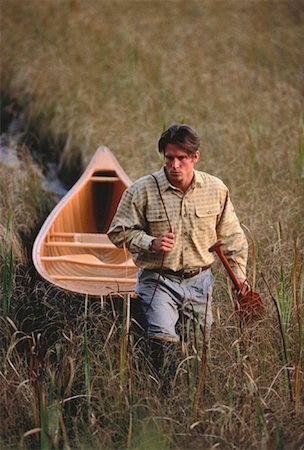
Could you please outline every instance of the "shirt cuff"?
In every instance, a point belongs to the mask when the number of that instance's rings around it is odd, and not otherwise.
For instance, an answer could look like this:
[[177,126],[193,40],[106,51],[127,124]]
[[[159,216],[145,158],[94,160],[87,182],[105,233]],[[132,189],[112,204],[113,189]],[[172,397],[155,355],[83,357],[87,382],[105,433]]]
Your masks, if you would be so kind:
[[151,236],[147,235],[145,236],[143,236],[141,242],[141,248],[142,248],[147,251],[152,250],[150,250],[150,246],[152,242],[152,241],[156,238]]

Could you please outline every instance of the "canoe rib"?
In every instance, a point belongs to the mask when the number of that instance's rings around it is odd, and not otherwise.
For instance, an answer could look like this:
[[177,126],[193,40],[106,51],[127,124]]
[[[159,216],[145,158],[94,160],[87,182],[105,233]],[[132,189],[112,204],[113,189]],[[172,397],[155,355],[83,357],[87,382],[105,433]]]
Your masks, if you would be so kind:
[[111,244],[102,244],[96,243],[69,241],[71,242],[57,241],[52,241],[45,243],[46,248],[47,247],[77,247],[82,248],[103,249],[111,249],[116,248]]
[[129,284],[133,284],[137,281],[136,280],[135,278],[114,278],[116,279],[109,277],[98,277],[80,276],[66,275],[68,276],[62,275],[53,275],[53,279],[55,280],[70,281],[77,281],[94,282],[92,283],[101,282],[114,283]]

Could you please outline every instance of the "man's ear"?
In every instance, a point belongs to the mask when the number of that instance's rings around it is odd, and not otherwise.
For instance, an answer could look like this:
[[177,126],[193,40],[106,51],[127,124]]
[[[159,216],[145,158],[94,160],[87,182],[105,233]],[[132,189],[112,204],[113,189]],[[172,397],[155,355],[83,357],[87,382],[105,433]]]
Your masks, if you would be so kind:
[[195,164],[199,161],[200,157],[200,153],[199,150],[197,150],[194,155],[194,160]]

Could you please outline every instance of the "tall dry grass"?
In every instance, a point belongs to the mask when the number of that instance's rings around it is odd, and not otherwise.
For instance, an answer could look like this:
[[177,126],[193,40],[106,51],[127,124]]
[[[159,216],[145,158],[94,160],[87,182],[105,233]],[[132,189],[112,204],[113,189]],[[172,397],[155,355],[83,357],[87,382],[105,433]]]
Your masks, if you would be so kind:
[[[13,262],[9,315],[1,317],[1,447],[6,448],[47,448],[212,449],[299,449],[304,447],[303,408],[303,197],[304,175],[303,89],[303,2],[179,1],[34,1],[1,0],[1,122],[3,129],[21,133],[18,143],[13,140],[8,143],[19,154],[20,164],[10,169],[0,164],[0,236],[3,247],[10,250],[1,256],[1,280],[12,248]],[[142,341],[127,333],[123,315],[96,300],[62,292],[37,279],[30,258],[30,251],[34,236],[57,199],[44,190],[41,175],[33,161],[33,154],[45,168],[47,162],[55,162],[61,177],[70,184],[100,144],[109,146],[129,175],[134,179],[162,166],[155,145],[162,129],[174,121],[185,121],[194,126],[202,137],[200,168],[221,177],[227,184],[250,243],[249,278],[266,299],[267,315],[264,321],[243,328],[235,316],[231,289],[218,263],[215,267],[217,280],[213,307],[215,322],[207,355],[207,366],[201,367],[202,350],[190,323],[185,324],[184,354],[176,348],[177,371],[168,397],[164,397],[146,358]],[[9,210],[13,220],[12,232],[6,233]]]

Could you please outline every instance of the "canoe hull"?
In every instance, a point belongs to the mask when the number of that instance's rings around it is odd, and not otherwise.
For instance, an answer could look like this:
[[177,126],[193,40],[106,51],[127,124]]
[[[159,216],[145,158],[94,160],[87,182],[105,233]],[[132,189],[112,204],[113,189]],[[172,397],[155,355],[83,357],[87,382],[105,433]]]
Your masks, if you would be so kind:
[[137,269],[133,262],[127,248],[119,249],[112,244],[106,234],[124,190],[132,183],[111,152],[105,147],[100,147],[82,176],[56,206],[46,220],[38,234],[33,247],[33,261],[36,269],[41,276],[51,283],[61,288],[74,292],[98,296],[118,293],[133,292],[135,287]]

